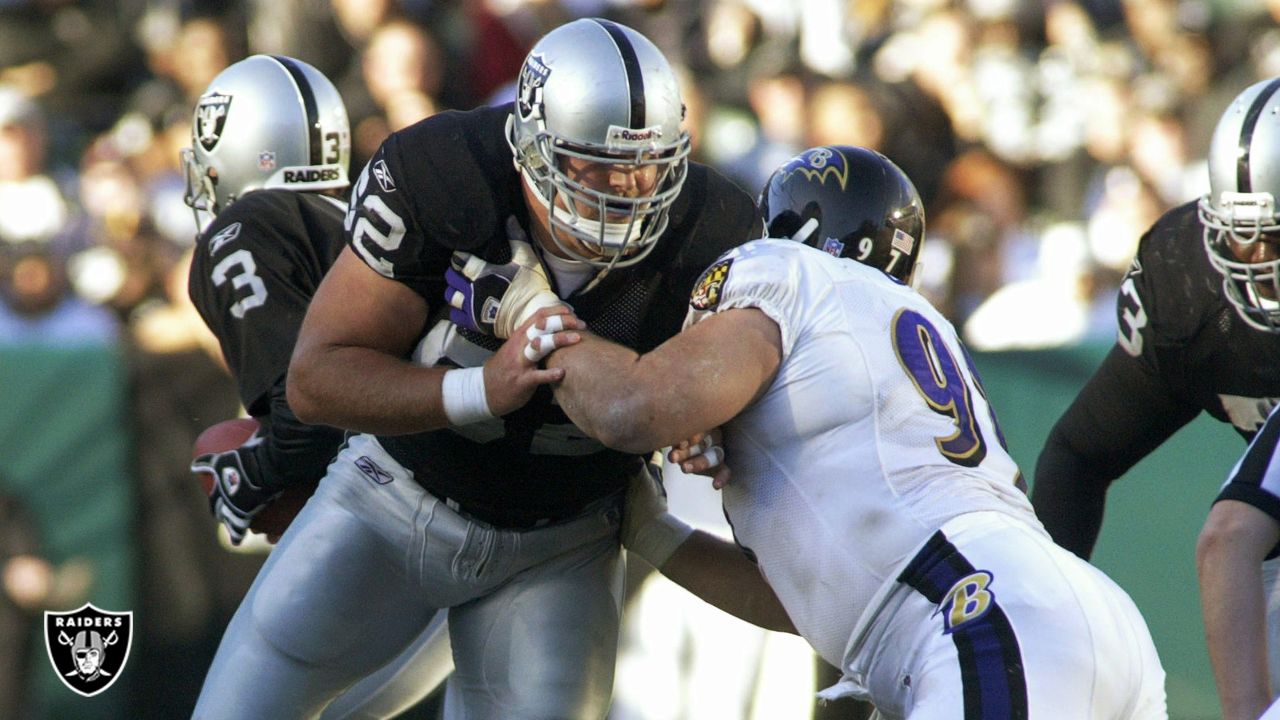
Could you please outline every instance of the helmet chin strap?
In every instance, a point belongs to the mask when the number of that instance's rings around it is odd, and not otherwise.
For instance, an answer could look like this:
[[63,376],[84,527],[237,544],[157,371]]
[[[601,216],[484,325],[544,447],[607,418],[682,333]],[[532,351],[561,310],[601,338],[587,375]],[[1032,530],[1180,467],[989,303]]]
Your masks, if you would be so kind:
[[604,248],[620,252],[630,240],[631,231],[635,224],[625,223],[611,223],[592,220],[574,214],[558,206],[550,207],[555,217],[563,223],[582,230],[587,235],[601,240]]
[[1267,312],[1274,312],[1280,309],[1280,300],[1265,298],[1256,291],[1255,286],[1256,281],[1250,281],[1242,284],[1244,284],[1250,300],[1260,309]]
[[808,238],[817,228],[819,224],[817,218],[811,217],[792,235],[790,239],[801,243],[805,242]]

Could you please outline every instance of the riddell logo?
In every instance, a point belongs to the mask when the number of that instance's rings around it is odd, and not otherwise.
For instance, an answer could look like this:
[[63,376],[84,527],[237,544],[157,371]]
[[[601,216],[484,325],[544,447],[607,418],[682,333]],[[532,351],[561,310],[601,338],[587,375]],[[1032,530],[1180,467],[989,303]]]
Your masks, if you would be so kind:
[[636,129],[628,128],[615,125],[611,125],[608,129],[606,139],[606,146],[610,148],[616,148],[620,147],[627,148],[642,147],[658,140],[662,137],[662,130],[658,126]]
[[285,183],[305,183],[333,181],[339,179],[339,171],[334,168],[325,168],[321,169],[309,168],[303,168],[301,169],[286,169],[283,173],[283,178]]
[[635,131],[627,129],[623,129],[619,134],[620,139],[624,140],[639,141],[643,141],[648,140],[659,134],[653,130]]
[[73,612],[44,612],[46,647],[51,664],[62,682],[71,690],[86,697],[91,697],[105,691],[118,679],[127,661],[131,646],[132,626],[132,611],[119,613],[101,610],[88,603]]

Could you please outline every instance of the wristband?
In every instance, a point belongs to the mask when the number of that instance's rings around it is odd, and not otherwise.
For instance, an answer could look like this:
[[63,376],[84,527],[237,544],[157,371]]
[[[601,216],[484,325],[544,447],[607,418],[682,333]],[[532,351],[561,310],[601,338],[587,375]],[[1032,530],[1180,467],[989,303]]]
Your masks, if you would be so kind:
[[635,530],[626,546],[629,551],[635,553],[657,569],[661,569],[670,557],[687,539],[695,531],[692,527],[670,513],[663,513],[652,518],[641,527]]
[[451,425],[460,426],[494,418],[487,402],[483,371],[483,367],[451,369],[444,374],[441,388],[443,410]]

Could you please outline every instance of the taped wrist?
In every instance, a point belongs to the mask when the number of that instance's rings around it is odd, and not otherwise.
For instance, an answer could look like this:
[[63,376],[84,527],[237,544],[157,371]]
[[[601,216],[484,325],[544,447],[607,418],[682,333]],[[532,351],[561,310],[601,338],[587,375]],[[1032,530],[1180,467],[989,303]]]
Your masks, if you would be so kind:
[[449,370],[444,375],[442,383],[442,402],[444,412],[450,423],[455,426],[465,425],[494,418],[487,402],[484,377],[482,367]]
[[[542,282],[530,283],[513,282],[503,299],[503,303],[499,310],[499,316],[495,321],[495,335],[501,338],[509,337],[522,325],[539,310],[545,307],[551,307],[565,303],[547,287],[545,279],[528,270],[523,270],[522,273],[528,273]],[[513,308],[517,310],[513,317],[502,311],[506,308]]]
[[682,545],[695,529],[670,513],[663,513],[655,516],[634,531],[632,535],[625,544],[629,551],[637,554],[656,568],[660,569],[681,544]]

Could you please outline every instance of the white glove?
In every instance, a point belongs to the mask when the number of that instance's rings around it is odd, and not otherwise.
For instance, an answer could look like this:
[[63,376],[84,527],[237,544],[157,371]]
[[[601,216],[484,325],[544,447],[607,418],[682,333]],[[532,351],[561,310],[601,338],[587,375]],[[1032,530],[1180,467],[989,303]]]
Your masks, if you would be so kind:
[[450,319],[456,324],[503,339],[507,338],[540,308],[563,303],[551,290],[545,270],[521,227],[513,216],[507,222],[508,238],[512,254],[511,262],[501,265],[487,262],[481,258],[466,252],[456,251],[451,258],[451,267],[446,273],[446,300],[452,308]]
[[644,472],[638,473],[629,482],[625,503],[621,533],[623,546],[659,569],[693,532],[693,528],[669,513],[664,489],[662,485],[660,464],[648,463]]

